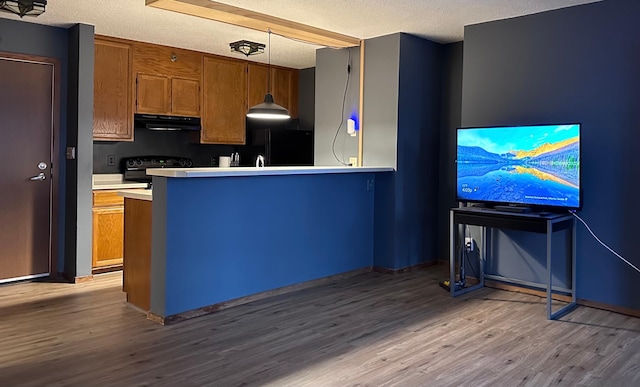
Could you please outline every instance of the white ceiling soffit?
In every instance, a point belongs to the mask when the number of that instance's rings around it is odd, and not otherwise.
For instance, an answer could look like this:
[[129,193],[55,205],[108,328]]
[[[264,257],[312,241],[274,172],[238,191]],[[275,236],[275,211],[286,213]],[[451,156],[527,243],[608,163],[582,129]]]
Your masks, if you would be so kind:
[[[596,2],[601,0],[351,0],[221,0],[226,4],[359,38],[366,39],[398,32],[404,32],[420,36],[440,43],[447,43],[463,40],[464,25],[514,17],[567,7]],[[36,18],[24,17],[23,21],[49,25],[67,27],[77,23],[93,24],[98,34],[196,50],[220,55],[245,58],[240,54],[230,52],[228,43],[244,39],[267,44],[267,33],[145,6],[145,0],[49,0],[44,14]],[[314,67],[316,46],[287,39],[276,35],[272,35],[271,60],[273,64],[297,68]],[[249,60],[266,63],[268,47],[265,54],[250,56]],[[18,16],[0,12],[0,17],[19,20]]]

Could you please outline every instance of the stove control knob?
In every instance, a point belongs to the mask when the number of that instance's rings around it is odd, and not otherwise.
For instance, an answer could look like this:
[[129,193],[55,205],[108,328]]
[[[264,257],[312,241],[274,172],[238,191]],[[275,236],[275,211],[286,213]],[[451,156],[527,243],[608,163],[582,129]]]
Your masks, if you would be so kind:
[[192,164],[192,160],[188,159],[186,159],[185,164],[186,167],[192,167],[193,163]]
[[135,162],[135,166],[142,166],[143,162],[142,159],[136,159]]
[[130,168],[135,166],[135,161],[132,159],[128,159],[126,162],[126,166]]
[[184,159],[179,159],[178,161],[178,165],[181,167],[185,167],[186,165],[186,160]]

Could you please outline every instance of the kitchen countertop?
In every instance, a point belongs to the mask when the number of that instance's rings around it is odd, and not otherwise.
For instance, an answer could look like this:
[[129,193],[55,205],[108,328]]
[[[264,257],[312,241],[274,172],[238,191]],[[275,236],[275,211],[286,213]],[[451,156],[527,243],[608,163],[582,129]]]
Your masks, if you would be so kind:
[[311,167],[266,167],[262,168],[250,167],[208,168],[177,168],[147,169],[147,175],[166,177],[190,178],[199,177],[222,177],[245,176],[291,175],[321,174],[352,173],[390,172],[395,170],[391,167],[364,167],[315,166]]
[[152,201],[152,189],[146,189],[142,190],[138,189],[133,189],[129,190],[118,190],[117,195],[127,198],[134,199]]
[[127,181],[123,181],[123,174],[94,174],[92,177],[92,190],[101,190],[128,189],[143,188],[147,188],[147,183],[135,182]]

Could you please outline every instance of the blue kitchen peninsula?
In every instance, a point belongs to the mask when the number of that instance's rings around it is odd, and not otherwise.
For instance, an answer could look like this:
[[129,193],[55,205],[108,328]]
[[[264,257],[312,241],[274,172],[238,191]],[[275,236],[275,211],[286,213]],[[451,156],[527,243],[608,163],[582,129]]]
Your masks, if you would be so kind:
[[372,269],[374,258],[376,210],[376,193],[392,181],[393,168],[349,167],[268,167],[264,168],[230,168],[150,169],[146,172],[153,177],[151,267],[150,319],[166,324],[312,284],[336,276],[348,276]]

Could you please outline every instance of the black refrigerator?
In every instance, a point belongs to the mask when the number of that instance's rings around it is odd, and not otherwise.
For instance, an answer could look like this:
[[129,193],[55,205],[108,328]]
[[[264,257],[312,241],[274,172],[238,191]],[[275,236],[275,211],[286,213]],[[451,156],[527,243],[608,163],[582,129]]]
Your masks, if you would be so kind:
[[266,122],[262,121],[254,122],[247,121],[247,144],[244,148],[241,157],[242,165],[247,166],[255,166],[255,160],[258,155],[263,155],[265,160],[265,166],[313,166],[314,162],[314,134],[312,130],[298,129],[298,120],[289,120],[285,122]]

